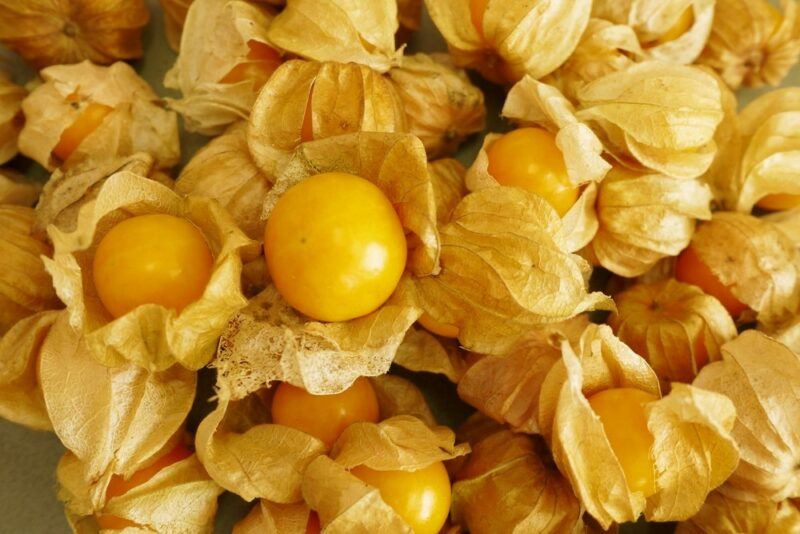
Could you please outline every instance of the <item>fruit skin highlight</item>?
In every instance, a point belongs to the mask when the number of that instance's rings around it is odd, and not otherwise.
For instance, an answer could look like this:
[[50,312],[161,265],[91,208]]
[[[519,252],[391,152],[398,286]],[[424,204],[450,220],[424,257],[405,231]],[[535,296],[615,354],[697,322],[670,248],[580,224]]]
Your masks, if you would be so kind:
[[656,493],[655,468],[651,452],[653,437],[648,428],[644,406],[648,403],[658,400],[656,396],[634,388],[615,388],[602,391],[591,396],[588,400],[590,405],[602,423],[608,440],[623,469],[628,486],[632,492],[641,492],[646,498]]
[[341,393],[329,395],[313,395],[300,388],[284,382],[279,385],[272,400],[271,412],[274,423],[294,428],[318,438],[330,448],[346,428],[355,422],[379,422],[380,412],[377,397],[371,384],[367,378],[359,377],[350,387]]
[[92,133],[113,110],[113,108],[99,103],[90,103],[86,107],[72,124],[65,128],[61,135],[58,143],[52,151],[53,156],[62,162],[67,160],[78,147],[84,139]]
[[334,172],[313,176],[290,188],[277,202],[267,221],[264,244],[267,266],[274,285],[286,301],[297,310],[313,319],[321,321],[344,321],[368,314],[380,307],[393,293],[405,269],[407,246],[403,227],[393,205],[379,188],[367,180],[350,174]]
[[488,172],[500,185],[518,187],[536,194],[543,198],[563,217],[576,202],[580,194],[580,188],[574,186],[568,176],[562,153],[556,144],[554,135],[540,128],[520,128],[504,135],[490,144],[486,150],[488,161]]
[[383,501],[391,507],[414,530],[415,534],[435,534],[439,532],[448,517],[451,499],[451,487],[448,474],[442,462],[435,462],[429,466],[415,471],[377,471],[362,465],[352,468],[351,473],[367,484],[379,490]]
[[215,259],[201,231],[187,220],[167,214],[151,214],[133,217],[118,223],[101,240],[95,252],[93,262],[93,277],[98,296],[109,313],[118,318],[142,304],[158,304],[180,312],[183,308],[201,297],[211,276]]
[[730,289],[717,278],[707,265],[703,263],[694,249],[690,246],[683,251],[677,258],[675,266],[675,278],[679,281],[697,286],[707,294],[718,299],[735,320],[749,307],[734,296]]

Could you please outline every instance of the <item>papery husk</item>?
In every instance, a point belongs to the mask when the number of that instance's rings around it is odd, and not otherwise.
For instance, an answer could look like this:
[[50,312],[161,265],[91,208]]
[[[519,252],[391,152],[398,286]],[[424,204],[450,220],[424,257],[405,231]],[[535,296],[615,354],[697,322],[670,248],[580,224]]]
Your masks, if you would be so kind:
[[797,385],[800,381],[800,356],[778,342],[757,331],[745,331],[737,338],[722,347],[723,361],[712,364],[703,369],[694,382],[694,386],[727,395],[736,407],[737,419],[732,433],[741,451],[741,461],[738,468],[720,490],[725,496],[746,501],[770,500],[775,502],[800,496],[800,437],[797,432],[800,427],[800,400],[797,394]]
[[511,0],[489,0],[484,16],[482,36],[472,22],[470,4],[459,0],[426,0],[426,6],[434,23],[445,38],[455,63],[459,66],[478,69],[488,79],[500,83],[513,83],[526,74],[538,79],[547,75],[561,65],[575,49],[589,21],[591,0],[576,0],[569,2],[555,2],[540,0],[522,3]]
[[234,83],[222,83],[223,78],[238,64],[246,63],[250,51],[248,41],[267,45],[266,31],[274,15],[264,7],[256,3],[239,0],[195,0],[188,11],[178,57],[174,65],[165,75],[164,86],[182,92],[182,98],[169,100],[170,107],[182,115],[187,130],[208,135],[219,135],[229,125],[239,120],[247,118],[260,89],[252,79]]
[[[75,232],[65,232],[52,225],[47,229],[54,246],[53,260],[45,260],[57,292],[67,306],[71,325],[82,333],[94,357],[101,363],[112,366],[133,363],[153,371],[162,371],[178,363],[189,369],[198,369],[207,364],[214,355],[218,339],[232,316],[247,304],[240,287],[242,262],[258,255],[258,246],[241,232],[227,213],[214,201],[200,197],[182,197],[157,182],[126,172],[120,172],[107,179],[95,198],[80,209]],[[93,283],[92,266],[94,248],[114,225],[129,217],[153,213],[167,214],[187,219],[199,228],[208,242],[215,261],[211,276],[202,296],[179,313],[157,304],[142,305],[115,320],[103,307]]]
[[796,353],[800,355],[800,314],[787,322],[765,332],[768,335],[786,346]]
[[171,48],[175,51],[179,51],[182,31],[184,26],[188,10],[194,0],[159,0],[164,12],[165,22],[165,29],[167,40]]
[[537,326],[562,321],[588,310],[611,308],[613,304],[608,297],[598,292],[588,293],[586,282],[591,268],[583,259],[570,253],[562,222],[555,211],[540,197],[523,189],[508,187],[487,187],[464,197],[452,214],[450,222],[440,227],[442,272],[436,276],[415,279],[416,289],[423,309],[439,324],[453,325],[459,329],[459,341],[468,350],[490,354],[503,354],[524,333]]
[[135,59],[142,56],[141,32],[149,20],[149,10],[144,0],[126,0],[110,2],[91,0],[71,0],[67,2],[54,2],[50,0],[3,0],[0,4],[0,41],[19,54],[36,70],[50,65],[76,63],[86,60],[99,64],[109,64],[119,60]]
[[789,500],[778,503],[770,501],[747,502],[726,497],[721,493],[716,491],[711,493],[700,512],[688,520],[679,524],[676,529],[676,534],[739,534],[745,532],[750,532],[764,534],[800,534],[800,510]]
[[559,88],[565,95],[574,100],[579,89],[585,85],[607,74],[625,69],[633,64],[636,60],[644,57],[644,52],[639,43],[637,35],[631,27],[623,23],[617,24],[598,18],[591,18],[576,49],[563,65],[543,80]]
[[735,189],[739,196],[734,209],[747,213],[751,211],[758,201],[770,194],[787,194],[800,195],[800,141],[795,134],[800,125],[800,88],[785,88],[768,93],[755,100],[742,111],[740,119],[745,148]]
[[453,211],[464,196],[468,193],[465,182],[466,169],[458,160],[448,158],[432,161],[428,165],[428,172],[431,180],[436,208],[437,224],[444,224],[448,222]]
[[379,404],[381,420],[403,415],[413,416],[431,427],[436,425],[437,421],[424,396],[417,386],[411,381],[398,376],[386,374],[370,378],[370,382],[375,392]]
[[424,468],[436,462],[449,460],[467,454],[470,450],[467,444],[456,445],[454,432],[445,427],[430,427],[420,420],[410,416],[396,416],[378,423],[356,423],[349,426],[336,442],[329,458],[323,455],[309,465],[303,483],[303,497],[310,507],[318,512],[323,530],[327,534],[386,531],[411,534],[413,530],[381,498],[378,490],[367,485],[347,471],[360,464],[377,471],[394,470],[412,471]]
[[581,523],[581,507],[568,482],[552,464],[546,447],[540,439],[514,433],[499,426],[488,435],[471,442],[472,452],[465,467],[458,472],[452,490],[452,516],[455,522],[474,534],[486,534],[498,532],[518,533],[529,532],[560,534],[566,532],[578,532],[578,527]]
[[574,185],[601,181],[612,167],[602,156],[604,148],[602,143],[591,129],[577,118],[572,104],[554,87],[537,81],[527,75],[511,89],[502,111],[502,115],[524,126],[536,125],[546,129],[555,135],[556,144],[562,153],[569,178]]
[[694,233],[697,220],[707,220],[711,218],[710,204],[712,197],[709,187],[701,181],[672,178],[663,174],[653,173],[640,174],[616,166],[599,186],[596,207],[599,228],[591,244],[592,251],[600,265],[620,276],[631,277],[642,275],[650,269],[661,259],[678,255],[689,243]]
[[[615,23],[627,25],[634,30],[647,56],[655,59],[682,64],[689,64],[694,62],[703,50],[710,34],[714,17],[715,0],[630,0],[625,1],[613,0],[595,0],[592,15]],[[693,24],[679,37],[661,44],[655,42],[674,27],[688,9],[692,10]]]
[[43,311],[20,320],[0,338],[0,417],[31,428],[41,430],[51,430],[52,426],[46,408],[37,373],[37,366],[42,343],[61,313],[57,311]]
[[261,220],[261,212],[264,199],[270,187],[270,180],[255,164],[249,153],[245,128],[240,126],[231,129],[227,133],[212,140],[204,147],[199,150],[183,169],[175,184],[175,191],[183,195],[203,196],[214,199],[222,205],[231,215],[241,230],[254,240],[263,240],[265,221]]
[[289,504],[278,504],[262,499],[250,511],[247,516],[234,525],[232,534],[306,534],[311,511],[305,503]]
[[740,320],[746,321],[755,318],[762,324],[771,325],[782,323],[795,313],[800,306],[800,254],[791,241],[779,228],[767,221],[745,214],[733,212],[716,212],[710,221],[699,226],[691,241],[691,246],[699,258],[739,301],[747,305],[752,312],[745,312]]
[[688,519],[700,509],[709,491],[723,483],[736,467],[739,457],[736,444],[729,433],[733,427],[736,413],[733,404],[724,396],[683,384],[674,384],[670,394],[645,406],[649,428],[655,441],[652,448],[657,492],[646,500],[641,493],[630,491],[620,464],[611,448],[600,420],[589,405],[587,398],[603,390],[622,387],[635,388],[660,398],[658,378],[645,361],[615,337],[608,326],[590,325],[584,333],[575,352],[567,341],[562,344],[562,361],[552,368],[541,389],[539,419],[540,427],[551,448],[555,462],[572,484],[573,489],[587,511],[606,529],[613,522],[633,521],[643,512],[650,521],[666,521]]
[[30,207],[34,205],[39,197],[42,187],[40,184],[29,179],[20,173],[12,169],[0,168],[0,204],[7,204]]
[[737,89],[743,84],[748,86],[779,85],[797,60],[800,53],[800,23],[797,3],[793,1],[781,0],[782,13],[767,0],[717,0],[713,26],[706,47],[697,62],[717,71],[733,90]]
[[513,431],[534,434],[540,433],[538,417],[540,391],[545,377],[556,362],[560,361],[562,339],[576,344],[589,323],[588,316],[583,314],[565,322],[551,325],[531,331],[522,337],[508,353],[500,356],[485,356],[469,367],[458,384],[458,394],[461,399],[478,409],[482,413],[500,423],[507,424]]
[[282,50],[306,59],[325,62],[330,61],[360,64],[382,73],[399,64],[402,56],[402,50],[395,50],[395,35],[399,25],[397,0],[371,0],[367,5],[354,0],[289,0],[283,11],[277,15],[267,31],[267,41]]
[[453,66],[450,57],[444,54],[420,54],[403,57],[402,65],[389,71],[389,76],[394,83],[402,103],[409,132],[421,139],[430,158],[437,158],[453,154],[467,137],[484,129],[486,116],[483,92],[472,84],[464,71]]
[[[4,73],[0,73],[0,164],[6,163],[16,155],[18,151],[17,141],[24,119],[21,112],[21,103],[28,93],[25,89],[13,83]],[[0,13],[2,13],[2,6],[0,6]]]
[[796,248],[800,249],[800,207],[795,209],[770,213],[760,217],[770,223],[782,231],[787,238],[794,244]]
[[301,484],[304,471],[313,460],[326,452],[325,444],[318,439],[297,429],[271,423],[270,407],[257,393],[234,401],[221,398],[216,408],[201,423],[198,429],[195,442],[198,456],[212,478],[224,488],[249,501],[259,497],[278,503],[293,503],[301,500]]
[[620,71],[610,73],[582,87],[578,92],[578,119],[591,125],[600,136],[606,149],[627,166],[652,170],[678,178],[695,178],[706,172],[712,163],[717,149],[714,136],[717,127],[723,118],[721,92],[713,76],[699,68],[655,61],[646,61]]
[[[386,77],[362,65],[337,63],[322,63],[302,61],[288,61],[276,70],[259,95],[249,120],[248,142],[253,159],[267,176],[274,177],[301,142],[301,133],[310,97],[310,122],[313,139],[318,140],[343,134],[358,132],[406,132],[407,128],[404,107],[394,84]],[[336,114],[329,113],[335,107]]]
[[397,349],[394,359],[394,363],[406,369],[417,372],[426,372],[440,374],[444,376],[453,383],[458,383],[466,370],[467,366],[462,353],[456,343],[441,340],[422,328],[412,328],[407,331],[404,339]]
[[38,366],[38,373],[44,402],[55,432],[63,444],[82,462],[86,481],[93,483],[110,474],[120,474],[127,478],[167,447],[172,437],[181,429],[194,401],[197,375],[179,366],[155,374],[134,365],[109,368],[95,361],[80,333],[73,330],[66,313],[61,312],[41,345]]
[[41,311],[58,308],[60,304],[54,290],[51,278],[46,271],[41,257],[51,254],[51,248],[45,241],[33,235],[35,216],[33,208],[11,205],[0,205],[0,226],[3,230],[0,234],[0,336],[4,335],[17,321]]
[[618,337],[638,354],[646,359],[663,383],[676,382],[691,382],[704,364],[721,359],[720,347],[737,336],[736,325],[724,306],[715,298],[706,294],[696,286],[681,283],[672,279],[654,283],[639,283],[615,296],[617,311],[609,317],[609,323]]
[[408,34],[418,30],[421,26],[423,0],[396,0],[397,6],[399,25],[399,34]]
[[155,173],[155,162],[152,156],[146,153],[138,153],[131,156],[118,158],[96,164],[91,161],[83,162],[67,170],[57,169],[45,184],[36,207],[36,222],[33,230],[39,235],[45,236],[48,226],[52,224],[66,232],[75,231],[80,208],[86,203],[95,198],[107,179],[118,172],[125,171],[144,177],[153,177],[158,180],[161,175]]
[[[27,121],[19,136],[19,151],[51,171],[58,167],[67,168],[88,160],[98,163],[147,151],[154,157],[159,168],[167,168],[176,164],[180,157],[177,117],[176,113],[164,109],[152,88],[126,63],[118,62],[108,67],[102,67],[86,61],[75,65],[57,65],[39,72],[45,83],[34,89],[21,105]],[[58,162],[51,153],[59,142],[62,132],[76,120],[90,103],[98,103],[114,108],[91,133],[86,136],[66,161]],[[68,98],[77,99],[71,103]]]
[[217,507],[217,497],[224,491],[210,479],[195,455],[189,457],[162,469],[148,481],[106,502],[105,495],[108,477],[94,484],[87,481],[84,464],[68,451],[61,459],[56,470],[59,487],[58,496],[65,506],[65,512],[72,531],[78,534],[95,534],[101,531],[95,519],[95,515],[110,515],[136,523],[141,528],[127,527],[124,532],[160,532],[174,534],[211,534]]

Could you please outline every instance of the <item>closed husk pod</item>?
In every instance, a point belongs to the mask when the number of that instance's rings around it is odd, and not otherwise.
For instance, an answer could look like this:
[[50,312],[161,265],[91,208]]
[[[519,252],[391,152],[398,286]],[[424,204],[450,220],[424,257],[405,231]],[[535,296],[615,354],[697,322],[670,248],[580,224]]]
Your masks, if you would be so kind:
[[663,382],[691,382],[704,365],[720,359],[720,347],[737,336],[735,323],[725,308],[717,299],[702,292],[698,287],[678,282],[672,279],[653,283],[639,283],[615,296],[617,310],[609,319],[609,323],[618,337],[638,354],[646,359]]
[[770,222],[745,214],[733,212],[716,212],[711,220],[699,226],[691,240],[690,246],[699,259],[730,292],[735,298],[750,309],[737,319],[743,321],[757,319],[761,324],[773,326],[784,322],[796,312],[800,303],[800,255],[788,236]]
[[165,21],[165,30],[168,42],[170,46],[173,50],[178,51],[180,47],[181,36],[185,22],[188,10],[194,0],[159,0],[164,11]]
[[4,74],[0,72],[0,164],[4,164],[13,158],[18,153],[18,137],[23,125],[24,118],[21,111],[21,103],[28,93],[25,89],[15,84]]
[[[454,522],[473,534],[487,534],[497,532],[533,532],[546,533],[579,532],[582,525],[580,503],[574,495],[569,483],[553,465],[545,444],[540,438],[517,434],[498,425],[484,429],[470,441],[472,451],[464,465],[454,474],[452,513]],[[479,421],[474,416],[465,425],[475,424]]]
[[550,1],[538,0],[522,3],[511,0],[491,0],[481,3],[458,0],[426,0],[426,5],[433,21],[446,40],[450,51],[457,65],[479,70],[484,77],[496,83],[514,83],[526,74],[538,79],[552,72],[566,60],[575,49],[588,23],[591,9],[591,2],[587,0],[565,1]]
[[[297,60],[287,62],[276,71],[264,87],[253,107],[248,126],[248,142],[254,161],[269,177],[276,177],[280,168],[300,143],[356,132],[407,132],[405,112],[395,85],[387,78],[367,67],[355,64],[310,62]],[[333,106],[337,114],[329,113]]]
[[[574,350],[568,342],[562,343],[562,360],[551,369],[542,385],[539,403],[539,422],[542,433],[549,444],[556,464],[568,479],[585,509],[606,529],[614,522],[634,521],[642,512],[649,521],[670,521],[688,519],[700,509],[709,492],[724,482],[736,467],[739,457],[737,446],[730,434],[736,417],[734,406],[725,396],[684,384],[674,384],[671,393],[661,399],[657,376],[644,360],[614,336],[608,326],[589,325]],[[652,486],[633,491],[626,475],[627,457],[617,456],[606,428],[607,420],[601,420],[588,400],[600,393],[619,388],[653,400],[641,405],[644,428],[634,430],[627,426],[629,432],[645,432],[651,438],[647,465],[652,470],[649,476]],[[625,419],[624,424],[629,426],[633,422]]]
[[693,63],[702,52],[710,34],[714,17],[715,0],[595,0],[592,9],[593,16],[629,26],[634,30],[647,56],[656,59],[683,64]]
[[453,154],[468,136],[483,130],[486,116],[483,92],[470,82],[465,72],[453,66],[448,56],[441,54],[416,54],[404,58],[402,65],[389,71],[389,76],[395,84],[405,112],[408,131],[421,139],[431,159]]
[[[64,231],[52,225],[47,229],[54,246],[53,260],[47,260],[47,267],[54,280],[53,284],[67,306],[72,327],[82,332],[94,357],[103,364],[112,366],[133,363],[154,371],[166,369],[177,363],[191,369],[199,369],[208,363],[216,350],[217,341],[232,315],[247,304],[240,287],[242,261],[257,257],[258,249],[256,243],[248,239],[231,218],[215,201],[201,197],[182,197],[157,182],[123,171],[108,178],[94,199],[82,206],[74,231]],[[102,303],[93,279],[95,249],[106,234],[116,225],[134,216],[161,214],[186,220],[197,228],[206,242],[212,257],[209,278],[200,297],[178,312],[159,304],[141,304],[115,318]]]
[[149,12],[145,0],[119,0],[112,2],[92,0],[74,0],[53,2],[49,0],[1,0],[0,5],[0,41],[19,54],[36,70],[50,65],[76,63],[86,60],[99,64],[110,64],[118,60],[134,59],[142,56],[141,32],[149,20]]
[[582,87],[577,94],[579,120],[590,124],[601,137],[605,146],[618,160],[626,165],[655,171],[678,178],[695,178],[706,172],[712,163],[717,150],[714,135],[717,127],[724,117],[721,92],[714,76],[697,67],[680,65],[657,61],[646,61],[606,75]]
[[682,522],[677,526],[676,534],[739,534],[743,532],[757,532],[761,534],[797,534],[800,530],[800,510],[798,504],[788,500],[778,503],[769,500],[749,502],[727,497],[718,491],[711,493],[700,512],[687,521]]
[[150,153],[155,159],[159,168],[167,168],[177,163],[180,156],[177,115],[164,109],[154,91],[128,64],[119,62],[107,67],[98,66],[87,61],[76,65],[58,65],[42,70],[40,74],[44,81],[23,102],[22,107],[26,121],[19,138],[19,151],[51,171],[58,167],[69,167],[87,160],[97,163],[142,152]]
[[796,394],[796,387],[800,380],[800,356],[778,342],[757,331],[745,331],[737,338],[722,347],[723,360],[705,367],[693,383],[697,387],[727,395],[735,406],[737,415],[732,434],[741,452],[741,461],[737,469],[719,491],[728,497],[749,501],[769,500],[776,502],[800,496],[800,475],[797,468],[800,463],[800,439],[796,431],[800,426],[800,400]]
[[716,70],[731,88],[737,89],[742,85],[757,87],[765,85],[778,86],[797,60],[800,53],[800,30],[798,5],[795,1],[781,0],[781,11],[768,0],[717,0],[712,28],[706,47],[697,62]]
[[175,64],[167,73],[164,80],[165,86],[181,91],[181,99],[169,101],[170,106],[184,117],[187,130],[208,135],[219,135],[231,123],[247,118],[260,89],[282,61],[280,54],[270,45],[266,37],[266,31],[274,15],[263,5],[241,0],[195,0],[189,9],[178,57]]
[[348,0],[287,0],[286,6],[270,26],[267,32],[268,41],[282,50],[306,59],[325,62],[332,61],[361,64],[379,72],[385,72],[400,62],[403,53],[395,48],[395,35],[398,29],[398,0],[372,0],[368,3],[361,5]]
[[42,188],[41,184],[30,180],[26,177],[18,172],[11,169],[0,169],[0,204],[7,204],[30,207],[34,205],[37,201]]
[[711,216],[710,208],[711,194],[709,187],[700,181],[674,178],[658,173],[637,173],[621,167],[615,167],[600,184],[596,206],[599,228],[590,246],[593,253],[600,265],[620,276],[631,277],[642,275],[663,258],[675,256],[688,245],[694,232],[697,220],[708,220]]

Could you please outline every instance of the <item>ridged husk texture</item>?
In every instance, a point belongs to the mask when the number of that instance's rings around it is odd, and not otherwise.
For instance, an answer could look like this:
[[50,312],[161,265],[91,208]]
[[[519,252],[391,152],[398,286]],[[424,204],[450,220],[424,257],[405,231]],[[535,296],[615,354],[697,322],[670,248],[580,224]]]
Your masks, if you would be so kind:
[[194,0],[159,0],[164,12],[165,20],[165,30],[168,42],[171,48],[177,52],[180,47],[181,36],[185,22],[188,10]]
[[677,527],[676,534],[738,534],[744,532],[757,532],[761,534],[800,534],[800,511],[797,504],[787,500],[779,503],[769,501],[747,502],[726,497],[721,493],[716,491],[711,493],[700,512],[687,521],[680,523]]
[[23,118],[21,111],[21,103],[28,93],[25,89],[15,84],[4,74],[0,72],[0,164],[4,164],[13,158],[18,153],[18,137],[22,128]]
[[287,504],[278,504],[263,499],[258,501],[245,518],[242,519],[234,525],[232,534],[306,534],[310,516],[312,512],[305,503]]

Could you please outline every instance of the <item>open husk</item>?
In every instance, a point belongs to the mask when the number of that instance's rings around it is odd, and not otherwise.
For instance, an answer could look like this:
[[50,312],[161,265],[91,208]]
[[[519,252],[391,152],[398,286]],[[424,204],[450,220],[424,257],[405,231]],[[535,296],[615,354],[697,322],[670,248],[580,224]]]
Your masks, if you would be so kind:
[[246,119],[261,88],[254,79],[244,79],[231,84],[224,80],[236,65],[248,63],[249,43],[268,45],[266,30],[273,17],[271,12],[255,3],[238,0],[195,0],[190,7],[181,40],[180,51],[175,64],[166,74],[164,81],[166,87],[179,90],[183,95],[180,99],[168,101],[171,107],[183,116],[187,130],[208,135],[219,135],[230,124],[238,120]]
[[736,325],[728,312],[717,299],[706,294],[698,287],[678,282],[672,279],[654,283],[639,283],[615,296],[617,311],[609,317],[609,323],[618,337],[638,354],[645,358],[663,382],[691,382],[704,364],[721,359],[720,347],[737,336]]
[[638,173],[616,166],[599,186],[596,207],[599,228],[591,244],[591,249],[600,265],[620,276],[633,277],[644,274],[661,259],[678,255],[689,243],[692,238],[697,220],[708,220],[711,216],[710,208],[711,194],[709,187],[700,181],[674,178],[658,173]]
[[706,48],[698,59],[699,63],[716,70],[731,88],[737,89],[743,84],[748,86],[779,85],[797,60],[800,53],[800,14],[796,1],[781,0],[782,12],[775,8],[769,0],[717,0],[713,24]]
[[773,91],[762,96],[751,103],[741,112],[740,121],[745,149],[743,155],[737,184],[738,200],[734,208],[748,214],[758,202],[768,195],[775,194],[800,195],[800,141],[795,134],[800,125],[800,88],[786,88]]
[[[177,118],[175,113],[164,109],[152,88],[126,63],[118,62],[108,67],[97,66],[87,61],[79,64],[53,66],[39,72],[45,82],[36,88],[23,102],[22,107],[26,121],[19,138],[19,151],[53,172],[56,167],[69,167],[87,160],[97,163],[142,152],[150,153],[155,159],[159,168],[168,168],[177,163],[180,157]],[[59,142],[63,131],[75,122],[90,104],[102,104],[113,109],[92,132],[85,137],[65,162],[59,162],[52,152]]]
[[142,57],[141,31],[149,20],[149,10],[144,0],[118,0],[113,2],[92,0],[72,0],[64,2],[53,2],[49,0],[3,0],[0,4],[0,41],[19,54],[36,70],[50,65],[76,63],[86,60],[99,64],[109,64],[119,60],[126,60]]
[[620,71],[612,72],[582,87],[578,92],[578,119],[591,125],[600,136],[606,148],[622,163],[633,168],[648,169],[678,178],[695,178],[705,173],[713,161],[717,148],[714,138],[716,128],[723,118],[721,93],[714,76],[698,68],[656,61],[646,61]]
[[37,368],[42,343],[61,313],[57,311],[43,311],[20,320],[0,338],[0,417],[31,428],[42,430],[51,430],[52,426],[47,412],[38,377]]
[[737,338],[722,347],[723,361],[711,364],[702,370],[693,384],[697,387],[727,395],[735,406],[737,415],[732,434],[741,450],[741,463],[720,491],[726,496],[747,501],[770,500],[775,502],[800,496],[800,438],[797,431],[800,426],[800,399],[797,395],[797,385],[800,381],[800,356],[778,342],[757,331],[745,331]]
[[0,164],[4,164],[13,158],[18,152],[17,140],[24,120],[21,110],[21,103],[28,93],[25,89],[13,83],[4,73],[0,73]]
[[149,532],[211,534],[217,507],[217,499],[223,490],[210,479],[195,455],[189,457],[162,469],[148,481],[119,496],[106,500],[105,495],[109,477],[91,483],[86,477],[86,465],[68,451],[60,460],[56,472],[59,485],[58,498],[64,503],[67,519],[73,531],[79,534],[93,534],[101,531],[96,519],[97,515],[108,515],[132,522],[139,527],[126,527],[125,532]]
[[779,503],[768,501],[747,502],[730,498],[717,491],[711,493],[700,512],[688,520],[679,524],[676,529],[676,534],[739,534],[743,532],[750,532],[764,534],[798,534],[800,530],[800,511],[797,504],[787,500]]
[[688,519],[700,509],[708,493],[726,480],[736,467],[739,457],[737,447],[730,433],[736,417],[734,406],[725,396],[684,384],[674,384],[670,394],[645,406],[647,425],[654,439],[651,451],[655,471],[656,493],[646,499],[641,493],[630,491],[620,464],[607,439],[602,423],[592,410],[587,398],[603,390],[622,387],[635,388],[660,397],[658,378],[645,361],[614,336],[608,326],[589,325],[575,350],[565,341],[562,345],[562,360],[551,369],[542,386],[539,403],[539,425],[551,448],[555,462],[568,479],[585,509],[605,528],[615,522],[634,521],[642,512],[650,521],[670,521]]
[[307,530],[311,511],[305,503],[287,504],[274,503],[261,499],[251,510],[247,516],[234,525],[232,534],[307,534]]
[[691,246],[699,258],[739,301],[747,305],[753,311],[744,313],[740,321],[752,320],[754,316],[761,324],[774,325],[782,323],[795,313],[800,305],[800,254],[792,242],[778,227],[767,221],[745,214],[733,212],[716,212],[711,220],[699,226],[691,241]]
[[402,54],[401,50],[395,50],[395,34],[398,29],[398,0],[371,0],[367,5],[351,0],[291,0],[281,13],[277,15],[267,31],[267,40],[280,49],[306,59],[325,62],[330,61],[360,64],[382,73],[399,64]]
[[[53,225],[47,229],[54,246],[53,260],[45,260],[56,290],[67,306],[72,327],[82,332],[93,355],[101,363],[112,366],[133,363],[153,371],[165,370],[177,362],[190,369],[198,369],[207,364],[214,355],[218,339],[231,316],[248,303],[241,292],[240,281],[243,259],[248,260],[257,257],[259,247],[241,232],[227,213],[214,201],[200,197],[182,197],[157,182],[126,172],[120,172],[107,179],[95,198],[81,207],[75,231],[66,232]],[[202,296],[179,313],[158,304],[143,305],[116,319],[105,310],[93,285],[92,266],[94,249],[107,232],[117,223],[132,216],[153,213],[163,213],[187,219],[201,230],[208,243],[215,260],[211,276]]]
[[94,484],[110,473],[128,477],[175,440],[173,436],[179,433],[193,403],[197,379],[196,374],[179,366],[155,374],[133,364],[109,369],[93,359],[80,333],[73,330],[66,314],[62,313],[58,317],[41,345],[38,366],[38,373],[44,400],[54,430],[62,443],[82,462],[86,480]]
[[328,534],[387,531],[412,534],[412,529],[381,498],[378,490],[366,484],[347,471],[361,464],[377,471],[394,470],[412,471],[424,468],[435,462],[450,460],[467,454],[470,450],[467,444],[456,445],[454,432],[444,426],[430,427],[420,420],[410,416],[396,416],[377,423],[356,423],[348,427],[336,443],[329,457],[321,456],[311,463],[305,473],[302,489],[305,501],[318,513],[323,530]]
[[[682,64],[689,64],[694,62],[703,50],[710,34],[714,17],[715,0],[595,0],[591,11],[594,16],[631,27],[635,32],[647,57]],[[691,14],[691,25],[678,35],[673,35],[676,26],[681,24],[682,18],[688,10]]]
[[428,164],[428,171],[432,184],[438,224],[446,224],[450,219],[452,213],[461,200],[468,192],[465,181],[466,175],[466,169],[458,160],[449,158],[432,161]]
[[30,207],[36,203],[42,188],[41,184],[33,181],[13,169],[0,168],[0,204],[7,204]]
[[177,52],[180,47],[181,36],[185,22],[188,10],[194,0],[159,0],[164,12],[165,22],[165,30],[168,42],[171,48]]
[[398,347],[394,359],[394,363],[406,369],[417,372],[426,372],[440,374],[444,376],[453,383],[459,383],[467,368],[463,354],[456,342],[441,339],[421,328],[413,327],[407,331],[402,343]]
[[403,58],[402,65],[389,71],[390,78],[394,82],[405,112],[408,131],[421,139],[431,159],[453,154],[467,137],[484,129],[486,114],[483,92],[472,84],[464,71],[453,66],[449,56],[442,54],[416,54]]
[[239,227],[252,239],[263,240],[265,221],[261,220],[261,211],[265,197],[270,187],[270,180],[255,164],[249,153],[244,125],[239,125],[211,141],[194,155],[181,172],[175,184],[175,190],[178,194],[208,197],[216,200],[229,212]]
[[538,79],[547,75],[561,65],[575,49],[588,23],[591,9],[591,0],[553,1],[537,0],[522,3],[511,0],[488,0],[482,21],[482,28],[478,29],[473,23],[469,3],[459,0],[425,0],[432,20],[444,37],[455,62],[459,66],[477,69],[488,79],[497,83],[514,83],[526,74]]
[[59,307],[59,302],[54,290],[52,280],[46,271],[41,257],[51,255],[51,248],[45,241],[34,235],[35,214],[33,208],[11,205],[0,205],[0,227],[4,230],[0,234],[0,337],[4,334],[18,321],[35,313]]
[[[268,176],[275,177],[292,152],[304,140],[302,134],[304,121],[308,121],[312,140],[319,140],[338,135],[359,132],[406,132],[407,128],[404,107],[394,84],[387,78],[364,66],[355,64],[289,61],[276,70],[259,95],[249,119],[248,142],[254,161]],[[337,109],[335,114],[329,113],[332,108]]]
[[471,442],[472,451],[465,465],[456,472],[452,492],[452,515],[454,522],[474,534],[488,534],[498,532],[520,533],[531,532],[554,534],[579,531],[577,527],[581,524],[581,507],[568,482],[552,464],[546,447],[541,439],[514,433],[499,426]]

